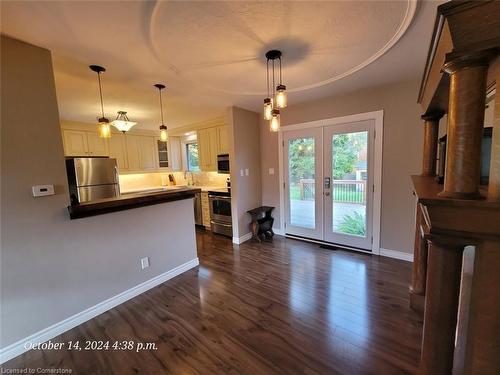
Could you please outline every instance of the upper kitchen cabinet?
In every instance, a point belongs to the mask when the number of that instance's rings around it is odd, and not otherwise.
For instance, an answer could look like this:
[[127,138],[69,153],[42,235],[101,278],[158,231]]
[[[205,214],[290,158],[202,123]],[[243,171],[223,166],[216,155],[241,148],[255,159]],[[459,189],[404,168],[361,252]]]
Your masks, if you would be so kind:
[[77,130],[63,129],[63,141],[66,156],[109,156],[108,145],[106,140],[98,137],[97,133]]
[[157,148],[155,144],[155,138],[149,136],[135,135],[129,134],[125,136],[126,140],[126,144],[128,161],[128,169],[131,171],[151,171],[159,168],[157,165],[157,157],[156,152]]
[[121,134],[115,134],[108,140],[109,148],[109,157],[117,159],[117,164],[120,171],[124,171],[128,170],[128,162],[126,140],[125,135]]
[[220,126],[216,127],[213,127],[197,130],[197,137],[200,169],[204,171],[217,171],[217,155],[220,154],[228,153],[228,147],[227,126]]
[[181,152],[182,148],[181,143],[181,137],[171,136],[169,138],[169,167],[174,171],[178,171],[182,169],[182,161]]
[[229,153],[229,149],[228,128],[227,126],[219,126],[218,128],[217,126],[218,146],[218,154],[227,154]]

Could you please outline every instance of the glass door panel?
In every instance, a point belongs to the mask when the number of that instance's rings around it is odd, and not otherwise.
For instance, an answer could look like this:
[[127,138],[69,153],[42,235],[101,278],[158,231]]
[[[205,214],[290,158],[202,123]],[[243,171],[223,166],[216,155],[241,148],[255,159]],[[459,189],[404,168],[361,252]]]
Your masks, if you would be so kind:
[[372,176],[372,144],[373,124],[370,120],[358,123],[337,125],[325,128],[325,180],[331,179],[330,187],[325,186],[324,202],[325,206],[325,241],[366,249],[371,249],[371,237],[372,233],[371,217]]
[[320,239],[322,234],[322,191],[321,187],[322,161],[322,148],[321,129],[312,129],[286,132],[284,136],[284,150],[286,205],[287,216],[286,221],[286,233],[294,235]]

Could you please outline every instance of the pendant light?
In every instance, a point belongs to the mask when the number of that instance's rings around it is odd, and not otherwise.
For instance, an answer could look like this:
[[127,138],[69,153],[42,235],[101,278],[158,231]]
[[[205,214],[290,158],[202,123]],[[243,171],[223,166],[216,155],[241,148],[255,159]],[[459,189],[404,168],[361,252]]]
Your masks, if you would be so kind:
[[163,142],[167,142],[168,138],[167,130],[167,126],[164,123],[163,114],[162,95],[161,93],[164,88],[165,90],[165,85],[159,83],[154,85],[158,90],[159,92],[160,112],[161,116],[161,124],[159,128],[160,132],[160,140]]
[[138,123],[137,122],[133,122],[128,118],[127,113],[126,111],[118,111],[118,114],[116,118],[112,123],[112,125],[125,134],[128,131],[134,126]]
[[270,122],[270,131],[275,132],[276,132],[280,130],[280,113],[279,109],[273,109],[272,112],[272,116]]
[[266,66],[267,74],[267,96],[264,100],[264,119],[267,120],[271,120],[272,116],[273,104],[273,100],[270,96],[269,83],[269,60],[267,60],[267,68]]
[[[270,131],[275,132],[280,131],[280,109],[285,108],[287,104],[286,86],[283,84],[282,77],[282,64],[281,62],[282,52],[278,50],[270,50],[265,55],[267,60],[266,65],[266,71],[267,75],[266,79],[267,85],[267,96],[264,100],[264,119],[271,121],[270,122]],[[276,60],[279,60],[279,84],[275,86],[275,64]],[[269,64],[271,61],[271,74],[272,76],[271,83],[269,78],[270,72]],[[270,95],[270,88],[272,88],[272,95]]]
[[105,72],[105,68],[97,65],[90,65],[89,67],[92,71],[97,73],[99,90],[100,97],[101,111],[101,116],[98,120],[98,133],[99,137],[104,138],[111,138],[111,131],[109,121],[104,115],[102,91],[100,75]]
[[282,109],[280,108],[284,108],[287,106],[287,102],[286,87],[282,82],[282,72],[281,59],[281,55],[279,58],[279,75],[280,77],[279,84],[276,88],[276,107]]

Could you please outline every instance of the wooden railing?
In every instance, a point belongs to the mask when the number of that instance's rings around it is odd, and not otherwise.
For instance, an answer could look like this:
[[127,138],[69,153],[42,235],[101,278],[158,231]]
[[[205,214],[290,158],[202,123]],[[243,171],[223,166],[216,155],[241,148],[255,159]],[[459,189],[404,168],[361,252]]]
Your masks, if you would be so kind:
[[[331,192],[333,201],[343,203],[349,203],[366,204],[366,180],[332,180]],[[300,200],[314,200],[315,194],[315,179],[300,179],[299,182]]]

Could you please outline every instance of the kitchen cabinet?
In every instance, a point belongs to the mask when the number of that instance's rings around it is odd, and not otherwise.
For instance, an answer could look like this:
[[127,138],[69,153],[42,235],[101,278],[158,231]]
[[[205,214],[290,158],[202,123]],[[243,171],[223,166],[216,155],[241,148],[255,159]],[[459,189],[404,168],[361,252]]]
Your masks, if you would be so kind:
[[146,131],[121,133],[113,132],[111,138],[100,138],[92,126],[85,127],[79,124],[62,125],[61,130],[64,144],[65,156],[108,156],[117,160],[117,166],[121,172],[137,173],[159,171],[181,170],[181,141],[179,137],[172,137],[166,142],[161,142],[156,132]]
[[227,154],[229,153],[229,149],[228,128],[227,126],[219,126],[217,128],[218,146],[218,150],[217,154]]
[[63,140],[66,156],[109,156],[108,145],[105,138],[99,138],[97,132],[92,132],[76,130],[63,130]]
[[128,164],[128,169],[132,171],[149,171],[157,169],[157,160],[155,140],[153,137],[138,135],[126,135],[126,144]]
[[121,134],[115,134],[108,140],[109,148],[109,157],[117,159],[117,164],[120,171],[124,171],[128,170],[128,163],[126,142],[125,135]]
[[182,159],[181,154],[182,150],[181,141],[180,137],[169,137],[169,158],[170,156],[169,164],[170,168],[174,171],[177,171],[182,170]]
[[[220,135],[223,134],[219,129],[219,127],[210,127],[212,128],[202,129],[198,130],[197,135],[198,148],[199,156],[199,163],[201,171],[217,171],[217,156],[220,152],[221,148]],[[226,143],[223,146],[227,148],[227,134],[222,141]]]

